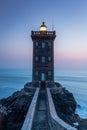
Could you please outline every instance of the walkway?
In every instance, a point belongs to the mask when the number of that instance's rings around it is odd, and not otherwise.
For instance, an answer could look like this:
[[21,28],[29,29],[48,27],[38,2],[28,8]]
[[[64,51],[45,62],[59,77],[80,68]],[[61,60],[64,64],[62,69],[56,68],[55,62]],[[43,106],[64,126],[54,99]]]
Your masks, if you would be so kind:
[[46,97],[46,90],[44,89],[42,90],[40,90],[39,97],[38,96],[38,101],[36,111],[34,118],[32,130],[50,130],[50,129],[48,121],[48,114],[47,110]]

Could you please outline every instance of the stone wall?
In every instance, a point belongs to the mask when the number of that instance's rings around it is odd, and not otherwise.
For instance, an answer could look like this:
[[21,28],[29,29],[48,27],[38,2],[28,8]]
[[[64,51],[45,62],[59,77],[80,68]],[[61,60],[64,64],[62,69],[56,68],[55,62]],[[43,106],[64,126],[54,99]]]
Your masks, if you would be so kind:
[[58,117],[56,112],[52,98],[49,88],[47,88],[47,93],[48,105],[49,117],[49,121],[52,129],[50,130],[77,130],[77,129],[73,127],[66,123]]
[[21,130],[31,130],[34,117],[35,113],[36,106],[37,104],[38,96],[40,88],[37,88],[34,96],[28,111],[25,119]]

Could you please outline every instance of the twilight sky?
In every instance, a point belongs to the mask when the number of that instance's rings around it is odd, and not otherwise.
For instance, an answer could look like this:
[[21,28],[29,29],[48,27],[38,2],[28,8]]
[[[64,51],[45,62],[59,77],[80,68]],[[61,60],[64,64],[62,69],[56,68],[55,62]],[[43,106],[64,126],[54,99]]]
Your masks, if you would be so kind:
[[48,30],[52,30],[53,27],[56,32],[57,38],[56,36],[54,47],[55,45],[55,67],[58,68],[58,67],[65,68],[87,68],[87,0],[35,0],[0,0],[0,68],[5,67],[30,67],[31,69],[32,63],[32,41],[30,36],[31,34],[31,30],[39,30],[39,27],[44,20],[48,28]]

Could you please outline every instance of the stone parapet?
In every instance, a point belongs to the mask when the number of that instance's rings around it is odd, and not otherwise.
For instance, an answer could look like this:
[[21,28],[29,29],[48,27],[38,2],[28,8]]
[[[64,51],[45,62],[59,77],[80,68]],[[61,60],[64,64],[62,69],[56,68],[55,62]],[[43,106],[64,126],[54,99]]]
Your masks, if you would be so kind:
[[59,118],[56,112],[54,104],[52,98],[49,88],[47,88],[47,95],[48,105],[49,117],[49,121],[52,129],[50,130],[77,130],[77,129],[64,122],[64,121]]
[[40,87],[41,83],[40,81],[33,81],[32,84],[32,86],[36,88],[39,87]]
[[36,106],[37,104],[38,96],[40,88],[37,88],[34,96],[28,111],[25,119],[22,127],[21,130],[31,130],[34,117],[35,113]]
[[53,81],[46,81],[46,87],[49,88],[54,88],[55,84]]

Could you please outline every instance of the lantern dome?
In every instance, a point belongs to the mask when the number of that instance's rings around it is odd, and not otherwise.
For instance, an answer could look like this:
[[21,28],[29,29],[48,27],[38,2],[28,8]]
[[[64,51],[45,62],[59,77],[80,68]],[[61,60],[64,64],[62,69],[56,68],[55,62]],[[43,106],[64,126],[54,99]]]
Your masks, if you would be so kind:
[[47,27],[43,21],[42,24],[40,27],[40,31],[47,31]]

